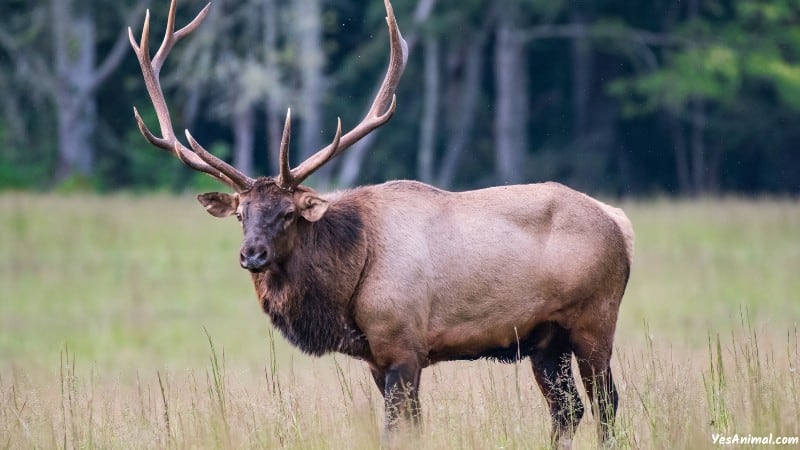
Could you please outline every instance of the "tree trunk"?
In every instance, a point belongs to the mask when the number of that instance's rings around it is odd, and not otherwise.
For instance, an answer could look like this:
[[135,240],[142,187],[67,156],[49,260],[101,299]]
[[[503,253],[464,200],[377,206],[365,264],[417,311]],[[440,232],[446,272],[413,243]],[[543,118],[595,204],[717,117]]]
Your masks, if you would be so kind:
[[452,107],[447,115],[455,118],[454,127],[448,133],[448,138],[440,169],[437,176],[438,186],[447,189],[453,187],[458,167],[474,130],[477,106],[483,74],[485,49],[486,40],[488,32],[485,28],[475,33],[469,43],[464,63],[464,75],[459,92],[452,103]]
[[253,153],[255,132],[254,109],[252,105],[249,104],[232,112],[231,116],[234,142],[233,145],[233,164],[237,169],[246,174],[253,175]]
[[692,191],[692,185],[689,173],[690,173],[687,147],[685,138],[684,129],[679,119],[670,113],[666,113],[666,117],[672,138],[672,144],[675,160],[676,179],[679,193],[683,195],[689,195]]
[[440,81],[439,72],[439,40],[432,36],[425,39],[424,44],[424,89],[422,122],[420,128],[420,139],[417,166],[417,172],[420,180],[427,183],[433,182],[434,161],[436,140],[435,139],[438,119]]
[[85,101],[76,106],[77,110],[64,104],[69,103],[69,99],[64,99],[67,95],[60,93],[57,102],[58,152],[58,163],[55,175],[55,182],[61,182],[76,175],[85,176],[91,175],[93,164],[93,147],[92,138],[97,120],[96,105],[93,99]]
[[591,97],[591,84],[593,67],[591,43],[588,32],[584,32],[587,26],[587,20],[585,14],[580,11],[574,11],[571,15],[571,23],[578,30],[571,41],[572,79],[573,107],[573,140],[579,142],[585,139],[589,131],[589,104]]
[[703,100],[699,99],[695,99],[690,102],[691,114],[691,143],[692,165],[692,180],[694,195],[700,195],[706,193],[708,189],[707,177],[706,154],[704,138],[704,133],[706,125],[706,119],[705,106]]
[[707,175],[706,192],[717,197],[721,192],[720,173],[723,151],[722,145],[718,144],[712,144],[709,153],[710,153],[707,164]]
[[495,126],[495,169],[497,183],[516,184],[522,182],[525,177],[525,153],[528,147],[528,139],[526,129],[528,118],[528,90],[526,50],[513,21],[513,13],[502,15],[496,31],[494,72],[496,93]]
[[[52,73],[54,89],[53,93],[58,125],[58,163],[54,179],[59,182],[77,174],[85,176],[91,175],[93,167],[93,144],[92,140],[97,124],[97,109],[94,96],[97,87],[109,77],[113,71],[121,62],[127,48],[127,33],[120,32],[111,50],[98,66],[96,59],[96,26],[90,10],[77,11],[70,0],[51,0],[50,9],[51,14],[54,69]],[[136,14],[148,0],[139,0],[130,14]]]
[[263,41],[265,69],[265,74],[271,84],[265,100],[266,118],[266,136],[268,155],[267,173],[278,174],[279,170],[279,149],[282,132],[283,108],[281,103],[279,66],[277,58],[278,46],[278,11],[275,0],[264,0],[263,19]]
[[[341,156],[341,165],[338,173],[337,182],[341,186],[351,186],[355,184],[359,176],[363,162],[364,157],[374,141],[378,130],[376,130],[366,136],[356,143],[346,152]],[[417,42],[418,27],[427,20],[435,5],[435,0],[419,0],[415,9],[414,19],[413,17],[414,25],[407,33],[404,37],[406,41],[409,54],[412,54]],[[374,91],[378,90],[379,83],[375,87]]]
[[[322,47],[321,9],[319,0],[295,0],[293,4],[295,21],[295,39],[298,44],[298,51],[300,75],[300,89],[298,99],[298,111],[302,121],[298,141],[301,158],[306,159],[322,147],[322,102],[324,91],[322,70],[323,66],[324,53]],[[331,168],[327,164],[314,173],[315,185],[324,187],[330,184]]]
[[[704,100],[699,97],[694,97],[690,99],[688,106],[691,135],[690,139],[691,147],[691,176],[693,195],[701,195],[707,193],[708,187],[707,175],[708,175],[704,137],[707,120]],[[699,0],[689,0],[687,3],[687,15],[690,20],[696,18],[699,13],[700,4]]]
[[96,107],[92,98],[86,96],[95,66],[95,25],[89,12],[76,13],[71,10],[71,4],[65,0],[52,1],[53,39],[55,54],[55,101],[58,126],[58,163],[55,176],[57,183],[75,175],[89,176],[92,169],[93,143],[91,139],[96,125]]

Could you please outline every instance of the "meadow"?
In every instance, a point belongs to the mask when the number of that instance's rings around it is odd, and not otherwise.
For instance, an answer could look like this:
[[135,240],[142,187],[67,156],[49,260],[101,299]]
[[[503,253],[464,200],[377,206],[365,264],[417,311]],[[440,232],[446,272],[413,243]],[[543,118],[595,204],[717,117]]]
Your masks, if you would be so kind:
[[[340,355],[314,359],[291,348],[272,329],[256,302],[249,275],[237,266],[240,230],[235,220],[214,220],[189,196],[119,194],[110,196],[0,193],[0,448],[379,448],[382,401],[364,365]],[[714,437],[800,436],[800,336],[800,201],[787,199],[660,200],[621,202],[637,230],[634,267],[618,324],[613,365],[621,396],[616,439],[621,448],[706,448],[714,446]],[[480,361],[439,364],[422,372],[423,431],[403,437],[407,448],[547,448],[550,419],[527,362],[509,365]],[[595,448],[593,417],[588,413],[578,430],[574,448]]]

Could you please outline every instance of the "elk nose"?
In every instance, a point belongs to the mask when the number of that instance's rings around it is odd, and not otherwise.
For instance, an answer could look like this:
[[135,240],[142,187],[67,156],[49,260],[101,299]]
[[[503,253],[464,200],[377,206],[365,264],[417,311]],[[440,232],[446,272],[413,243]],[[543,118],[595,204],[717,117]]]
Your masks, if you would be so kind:
[[249,270],[252,272],[258,272],[265,268],[268,264],[267,251],[262,249],[247,248],[249,249],[243,249],[240,253],[240,266],[245,269]]

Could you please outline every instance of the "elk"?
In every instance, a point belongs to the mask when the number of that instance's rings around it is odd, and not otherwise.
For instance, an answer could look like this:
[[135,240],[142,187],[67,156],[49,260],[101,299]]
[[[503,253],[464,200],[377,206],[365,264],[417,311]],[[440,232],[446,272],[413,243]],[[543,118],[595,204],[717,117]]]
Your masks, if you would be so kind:
[[236,192],[199,194],[198,200],[214,217],[236,216],[244,229],[238,263],[251,274],[260,305],[286,339],[309,355],[339,352],[365,361],[385,400],[385,431],[388,435],[401,422],[417,423],[420,417],[419,388],[421,370],[437,362],[489,358],[508,363],[529,357],[536,381],[547,402],[552,419],[552,445],[568,445],[584,412],[572,371],[573,354],[598,421],[598,435],[603,442],[611,438],[618,399],[610,365],[618,309],[628,281],[633,253],[633,226],[622,211],[557,183],[504,186],[464,192],[448,192],[416,181],[396,181],[322,194],[302,184],[312,173],[390,119],[396,107],[395,90],[407,61],[407,47],[400,33],[389,0],[384,0],[390,39],[390,58],[387,73],[365,118],[344,135],[340,119],[333,141],[293,169],[289,164],[290,118],[288,112],[280,146],[279,175],[253,179],[208,152],[186,131],[189,148],[177,139],[159,80],[160,69],[174,45],[197,28],[209,10],[209,4],[187,25],[175,32],[176,1],[172,0],[164,38],[152,60],[149,49],[149,10],[146,15],[140,42],[128,30],[163,136],[152,134],[134,107],[139,130],[152,145],[173,154],[192,169],[209,174]]

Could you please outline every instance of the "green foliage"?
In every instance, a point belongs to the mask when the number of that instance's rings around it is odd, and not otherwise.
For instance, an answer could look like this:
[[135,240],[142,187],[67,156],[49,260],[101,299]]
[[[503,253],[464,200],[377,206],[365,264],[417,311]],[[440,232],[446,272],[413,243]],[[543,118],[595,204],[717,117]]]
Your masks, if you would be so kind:
[[[704,177],[703,173],[725,171],[728,185],[742,184],[753,177],[764,179],[783,177],[777,167],[794,167],[795,159],[789,156],[798,136],[793,129],[780,125],[787,120],[795,122],[800,110],[800,35],[794,25],[800,20],[800,3],[796,1],[758,1],[737,0],[729,2],[720,2],[679,24],[667,34],[657,37],[661,45],[650,66],[633,74],[623,75],[607,84],[606,91],[620,102],[622,115],[628,120],[644,117],[672,116],[671,145],[664,149],[675,156],[677,166],[683,164],[685,173],[691,173],[694,181]],[[680,163],[681,146],[691,152],[694,159],[689,162]],[[743,170],[744,160],[754,162]],[[784,186],[793,191],[795,183],[790,183]],[[692,134],[690,143],[683,135]],[[703,186],[694,185],[696,190],[704,190]]]
[[49,184],[50,169],[53,163],[48,154],[50,148],[46,139],[38,139],[28,143],[21,142],[8,136],[4,127],[0,123],[0,190],[9,189],[17,190],[22,189],[38,189]]
[[25,170],[20,170],[19,166],[0,158],[0,190],[5,189],[27,189],[33,187],[32,178]]
[[629,116],[653,112],[662,108],[675,112],[683,112],[691,101],[701,99],[722,103],[734,103],[742,82],[737,53],[731,48],[723,45],[713,44],[703,48],[692,48],[678,53],[672,56],[667,66],[648,75],[619,79],[609,85],[609,92],[623,99],[624,112]]
[[75,194],[86,193],[99,190],[99,183],[97,179],[79,174],[75,174],[63,180],[54,186],[53,190],[61,194]]
[[[719,191],[800,193],[800,160],[795,150],[800,134],[792,125],[800,119],[800,0],[719,0],[698,3],[697,11],[690,12],[687,3],[661,0],[643,3],[609,0],[578,2],[539,0],[510,0],[502,4],[477,0],[438,0],[426,21],[414,17],[421,0],[394,0],[394,6],[403,33],[414,43],[404,78],[398,87],[396,116],[379,133],[380,139],[363,161],[360,182],[374,182],[394,178],[416,178],[424,93],[424,38],[440,40],[440,101],[433,159],[436,170],[444,158],[460,116],[454,113],[464,96],[465,56],[479,34],[486,32],[475,119],[454,185],[471,189],[492,183],[495,146],[500,128],[493,124],[497,91],[493,77],[494,39],[498,15],[512,9],[521,34],[539,35],[529,43],[529,142],[526,163],[519,168],[530,181],[552,176],[587,190],[636,194],[679,192],[678,151],[693,132],[705,158],[699,172],[715,173]],[[203,128],[202,144],[230,141],[231,113],[252,105],[256,114],[256,153],[264,155],[265,115],[267,95],[282,108],[297,105],[299,55],[289,1],[275,1],[277,45],[266,50],[264,1],[215,2],[204,24],[191,37],[176,46],[161,75],[176,130]],[[58,148],[51,65],[53,54],[51,9],[48,5],[14,0],[0,4],[0,189],[51,189]],[[136,62],[130,51],[119,70],[89,95],[94,95],[100,119],[94,131],[97,167],[88,180],[66,182],[59,189],[185,189],[215,184],[204,175],[192,174],[162,152],[149,149],[130,114],[130,105],[138,105],[148,124],[156,124]],[[386,67],[386,36],[383,3],[322,2],[325,89],[323,122],[330,125],[340,115],[346,128],[361,118]],[[78,12],[92,10],[97,23],[96,46],[98,61],[111,51],[120,32],[120,19],[136,1],[82,0],[70,3]],[[152,48],[159,44],[168,2],[152,2]],[[177,22],[185,25],[204,3],[181,2]],[[579,64],[574,46],[582,38],[589,49],[589,58]],[[142,15],[128,20],[140,34]],[[302,114],[298,110],[296,130],[302,128]],[[666,116],[679,124],[670,129]],[[279,66],[267,71],[267,60]],[[585,29],[575,28],[579,17]],[[580,77],[589,79],[578,89]]]
[[797,2],[753,2],[748,0],[734,2],[736,17],[722,22],[698,19],[674,32],[683,42],[677,49],[666,50],[665,65],[647,74],[621,78],[609,84],[609,92],[622,99],[627,115],[649,113],[661,108],[677,113],[683,112],[690,101],[700,99],[709,101],[729,109],[741,109],[748,101],[748,95],[759,95],[748,90],[746,84],[761,81],[774,88],[779,101],[796,110],[800,110],[800,66],[796,63],[800,54],[800,33],[789,25],[800,20]]

